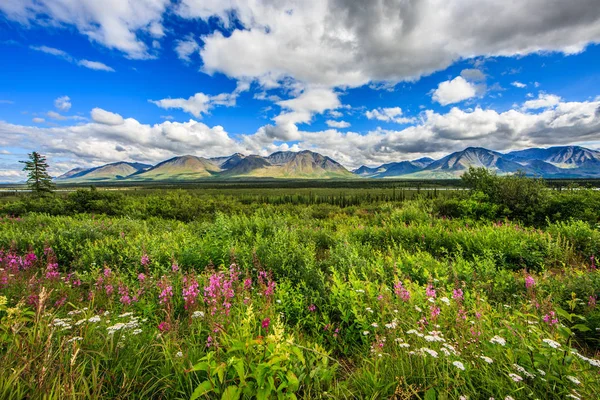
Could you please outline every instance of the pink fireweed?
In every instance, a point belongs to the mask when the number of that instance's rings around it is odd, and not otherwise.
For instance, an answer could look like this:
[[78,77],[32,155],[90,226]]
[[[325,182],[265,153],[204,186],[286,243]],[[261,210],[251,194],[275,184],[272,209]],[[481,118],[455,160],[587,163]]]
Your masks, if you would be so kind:
[[432,305],[431,307],[430,305],[430,311],[431,317],[434,321],[437,318],[441,311],[440,308],[434,305]]
[[532,288],[535,284],[535,281],[533,277],[529,275],[528,275],[525,280],[525,285],[527,289],[528,289]]
[[183,276],[183,286],[182,293],[185,303],[184,307],[186,310],[195,304],[200,292],[199,291],[199,284],[194,277],[190,275],[191,276]]
[[168,304],[173,296],[173,288],[169,280],[164,276],[163,276],[159,282],[158,281],[157,285],[160,291],[159,298],[159,303],[162,304]]
[[597,303],[597,296],[595,295],[593,296],[589,296],[588,306],[591,308],[595,308]]
[[120,297],[120,302],[125,305],[129,305],[132,303],[132,299],[129,294],[129,289],[127,286],[120,284],[118,290]]
[[60,278],[60,274],[58,270],[58,264],[56,263],[50,263],[47,265],[46,272],[46,278],[50,280],[56,280]]
[[547,314],[543,317],[543,321],[547,323],[547,324],[551,326],[557,324],[558,322],[558,320],[554,311],[549,311],[551,312]]
[[426,296],[430,298],[435,298],[436,296],[436,292],[434,288],[431,284],[428,284],[427,288],[426,289]]
[[252,286],[252,279],[250,278],[246,278],[244,281],[244,290],[251,290]]
[[163,321],[159,323],[158,328],[161,332],[165,332],[169,331],[170,327],[169,323],[165,321]]
[[394,293],[401,299],[405,302],[409,301],[411,296],[410,292],[403,286],[402,282],[399,281],[395,283],[394,288]]
[[179,267],[177,263],[175,262],[174,262],[171,267],[172,272],[176,272],[179,271]]
[[591,269],[592,270],[596,270],[595,258],[593,254],[590,258],[591,262],[590,270]]
[[148,265],[150,260],[148,255],[144,253],[141,258],[140,261],[140,262],[142,266],[146,266]]
[[462,301],[464,297],[464,295],[462,289],[458,288],[453,290],[453,299],[455,299],[457,301]]
[[265,328],[265,332],[266,330],[267,332],[270,325],[270,318],[266,318],[262,321],[261,325],[264,330]]
[[111,276],[112,272],[112,271],[109,267],[105,267],[103,271],[103,273],[104,277],[109,278]]
[[316,306],[314,304],[310,304],[308,307],[309,312],[316,312]]
[[235,297],[235,292],[232,280],[226,278],[223,272],[213,273],[209,278],[209,285],[204,287],[204,302],[210,306],[211,310],[211,315],[220,314],[229,315],[231,306],[231,299]]
[[139,282],[142,283],[146,280],[146,275],[143,273],[139,273],[137,277]]

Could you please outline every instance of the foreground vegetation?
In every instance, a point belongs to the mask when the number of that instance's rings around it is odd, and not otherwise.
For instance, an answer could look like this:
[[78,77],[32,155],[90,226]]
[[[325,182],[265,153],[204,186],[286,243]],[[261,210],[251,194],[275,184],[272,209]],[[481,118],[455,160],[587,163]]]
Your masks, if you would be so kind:
[[596,305],[600,289],[600,279],[595,256],[600,253],[600,195],[594,191],[554,192],[543,189],[543,182],[517,177],[499,178],[474,170],[465,180],[472,191],[377,199],[372,191],[348,192],[356,200],[340,202],[338,197],[303,197],[293,192],[275,194],[268,202],[264,192],[237,197],[199,196],[186,191],[116,194],[99,190],[2,203],[0,234],[0,398],[354,398],[441,399],[600,398],[600,311]]

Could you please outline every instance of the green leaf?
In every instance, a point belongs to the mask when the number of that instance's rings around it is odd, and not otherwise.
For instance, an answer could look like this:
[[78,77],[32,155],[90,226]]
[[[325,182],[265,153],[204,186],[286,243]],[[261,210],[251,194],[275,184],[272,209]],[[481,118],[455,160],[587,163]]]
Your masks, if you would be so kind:
[[233,386],[229,386],[225,389],[221,398],[221,400],[238,400],[241,394],[239,388],[235,385],[231,385]]
[[299,385],[299,381],[296,375],[291,371],[287,371],[286,378],[287,376],[288,385],[289,383],[288,390],[290,392],[296,392],[298,389]]
[[571,327],[572,330],[578,330],[581,332],[586,332],[591,330],[590,328],[583,324],[577,324]]
[[190,400],[195,400],[199,398],[201,396],[203,396],[209,393],[213,390],[213,386],[211,382],[210,381],[206,381],[197,386],[196,388],[192,394]]
[[431,388],[425,393],[424,400],[436,400],[436,392],[434,388]]
[[196,364],[192,367],[191,371],[208,371],[209,369],[209,363],[207,362],[201,362]]
[[564,310],[559,307],[556,307],[555,309],[557,314],[562,317],[566,319],[570,322],[571,322],[572,318],[571,314]]
[[243,361],[240,359],[236,359],[233,364],[233,366],[237,373],[239,379],[242,384],[245,384],[245,371]]

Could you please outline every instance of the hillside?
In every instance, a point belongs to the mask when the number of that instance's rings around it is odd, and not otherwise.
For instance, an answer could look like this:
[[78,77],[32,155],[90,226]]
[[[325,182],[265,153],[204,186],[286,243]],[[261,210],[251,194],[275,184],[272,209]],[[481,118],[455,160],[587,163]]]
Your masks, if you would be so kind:
[[128,179],[133,180],[138,180],[149,181],[155,180],[159,181],[170,180],[192,180],[210,177],[217,173],[221,170],[219,166],[207,159],[190,155],[175,157],[160,163],[146,171],[129,176]]

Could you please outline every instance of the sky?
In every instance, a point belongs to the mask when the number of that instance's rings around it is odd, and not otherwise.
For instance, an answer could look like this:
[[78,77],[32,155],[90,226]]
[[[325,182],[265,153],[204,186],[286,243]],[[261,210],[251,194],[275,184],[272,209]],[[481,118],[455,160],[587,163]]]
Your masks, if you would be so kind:
[[266,155],[281,150],[313,150],[337,160],[349,169],[429,156],[435,158],[475,145],[498,151],[574,144],[600,149],[600,8],[597,0],[371,0],[171,0],[1,0],[0,7],[0,182],[20,181],[26,177],[19,162],[34,150],[46,155],[54,177],[76,167],[90,167],[118,161],[135,161],[153,164],[177,155],[220,156],[237,153]]

